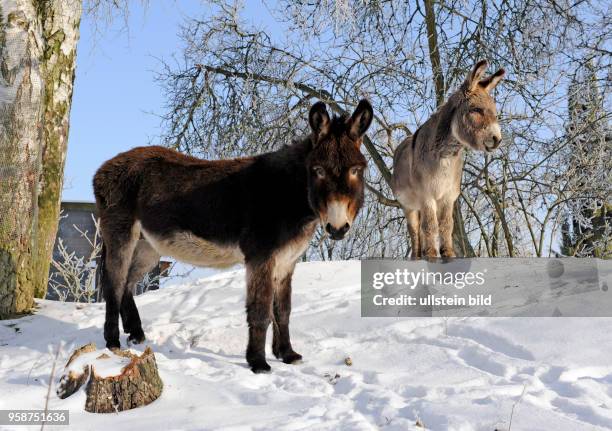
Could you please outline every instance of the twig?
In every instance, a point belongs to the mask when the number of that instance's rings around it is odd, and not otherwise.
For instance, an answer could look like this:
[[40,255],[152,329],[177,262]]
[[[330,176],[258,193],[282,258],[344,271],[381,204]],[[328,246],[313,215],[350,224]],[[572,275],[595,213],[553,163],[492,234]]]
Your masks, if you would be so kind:
[[517,400],[513,405],[512,407],[510,416],[509,421],[508,431],[511,431],[512,422],[515,409],[522,399],[525,393],[526,389],[526,384],[524,384],[521,394]]
[[45,430],[43,429],[46,422],[46,418],[48,410],[48,406],[51,392],[51,388],[53,383],[56,365],[59,354],[61,347],[61,341],[58,345],[54,359],[51,372],[45,403],[43,420],[41,426],[41,431]]
[[393,199],[390,199],[385,196],[379,191],[373,187],[368,184],[366,184],[367,189],[371,192],[374,193],[380,203],[387,206],[395,207],[399,208],[401,207],[398,201]]

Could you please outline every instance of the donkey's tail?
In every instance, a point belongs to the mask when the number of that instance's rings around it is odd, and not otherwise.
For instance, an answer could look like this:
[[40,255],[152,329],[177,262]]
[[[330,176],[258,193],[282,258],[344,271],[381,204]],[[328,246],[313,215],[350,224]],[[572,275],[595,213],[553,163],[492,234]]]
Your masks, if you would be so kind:
[[105,296],[105,286],[107,286],[106,256],[106,245],[102,239],[102,245],[100,255],[98,261],[98,266],[96,276],[96,289],[103,294],[97,293],[98,301],[102,298],[106,299]]

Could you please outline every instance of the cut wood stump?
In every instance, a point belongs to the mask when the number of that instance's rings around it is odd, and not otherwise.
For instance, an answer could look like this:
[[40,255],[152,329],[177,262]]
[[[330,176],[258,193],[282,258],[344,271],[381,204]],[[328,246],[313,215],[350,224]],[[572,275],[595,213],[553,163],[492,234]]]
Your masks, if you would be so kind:
[[163,388],[163,383],[159,375],[154,354],[149,346],[140,356],[128,350],[116,350],[111,352],[107,350],[97,350],[95,344],[90,343],[75,350],[67,363],[57,391],[58,396],[63,399],[73,394],[85,383],[86,401],[84,410],[94,413],[110,413],[131,409],[149,404],[160,396]]

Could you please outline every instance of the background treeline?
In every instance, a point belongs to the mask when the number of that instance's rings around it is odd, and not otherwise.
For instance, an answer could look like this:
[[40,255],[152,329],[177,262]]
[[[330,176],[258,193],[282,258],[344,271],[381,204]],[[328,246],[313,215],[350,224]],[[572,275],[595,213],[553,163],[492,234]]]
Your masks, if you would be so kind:
[[357,227],[347,241],[336,243],[317,237],[310,258],[343,259],[371,256],[405,257],[409,252],[404,220],[389,189],[391,159],[394,148],[423,122],[461,81],[477,59],[488,58],[493,70],[503,66],[509,73],[496,92],[504,139],[503,149],[491,155],[467,153],[462,194],[456,209],[455,245],[463,255],[492,256],[609,256],[612,251],[610,203],[612,130],[610,120],[611,5],[607,2],[500,1],[343,1],[271,1],[267,12],[277,25],[259,27],[242,18],[240,5],[230,1],[211,1],[212,9],[187,22],[182,30],[184,49],[178,63],[169,64],[158,77],[167,94],[164,143],[182,151],[213,158],[260,153],[289,143],[294,136],[306,131],[306,110],[317,99],[325,100],[336,113],[350,111],[361,96],[370,98],[378,115],[364,145],[370,161],[368,180],[371,190]]

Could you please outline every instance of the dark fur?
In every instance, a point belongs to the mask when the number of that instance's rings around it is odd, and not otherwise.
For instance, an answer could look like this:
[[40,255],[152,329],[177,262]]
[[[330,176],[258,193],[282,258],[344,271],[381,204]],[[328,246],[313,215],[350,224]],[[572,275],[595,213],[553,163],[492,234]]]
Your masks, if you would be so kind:
[[[249,327],[248,362],[254,372],[270,370],[265,358],[265,341],[267,329],[272,317],[274,324],[273,353],[288,364],[302,358],[292,350],[289,336],[289,316],[291,308],[291,281],[295,260],[281,266],[279,254],[294,243],[300,245],[311,238],[317,219],[324,219],[327,203],[333,195],[348,199],[355,215],[363,201],[363,177],[360,169],[358,176],[349,177],[349,171],[353,166],[365,167],[365,159],[359,150],[361,139],[372,119],[372,109],[367,101],[362,101],[351,118],[337,117],[330,119],[323,103],[314,104],[310,114],[311,135],[277,151],[253,157],[228,160],[208,161],[185,155],[163,147],[140,147],[120,154],[103,164],[94,176],[94,190],[100,218],[104,245],[102,275],[102,286],[106,301],[105,339],[109,348],[119,348],[118,318],[120,314],[130,341],[143,342],[144,335],[132,293],[133,286],[155,263],[159,255],[150,242],[140,236],[139,228],[160,237],[171,238],[177,232],[185,232],[220,247],[238,247],[243,256],[247,269],[247,320]],[[311,169],[320,165],[329,173],[323,181]]]

